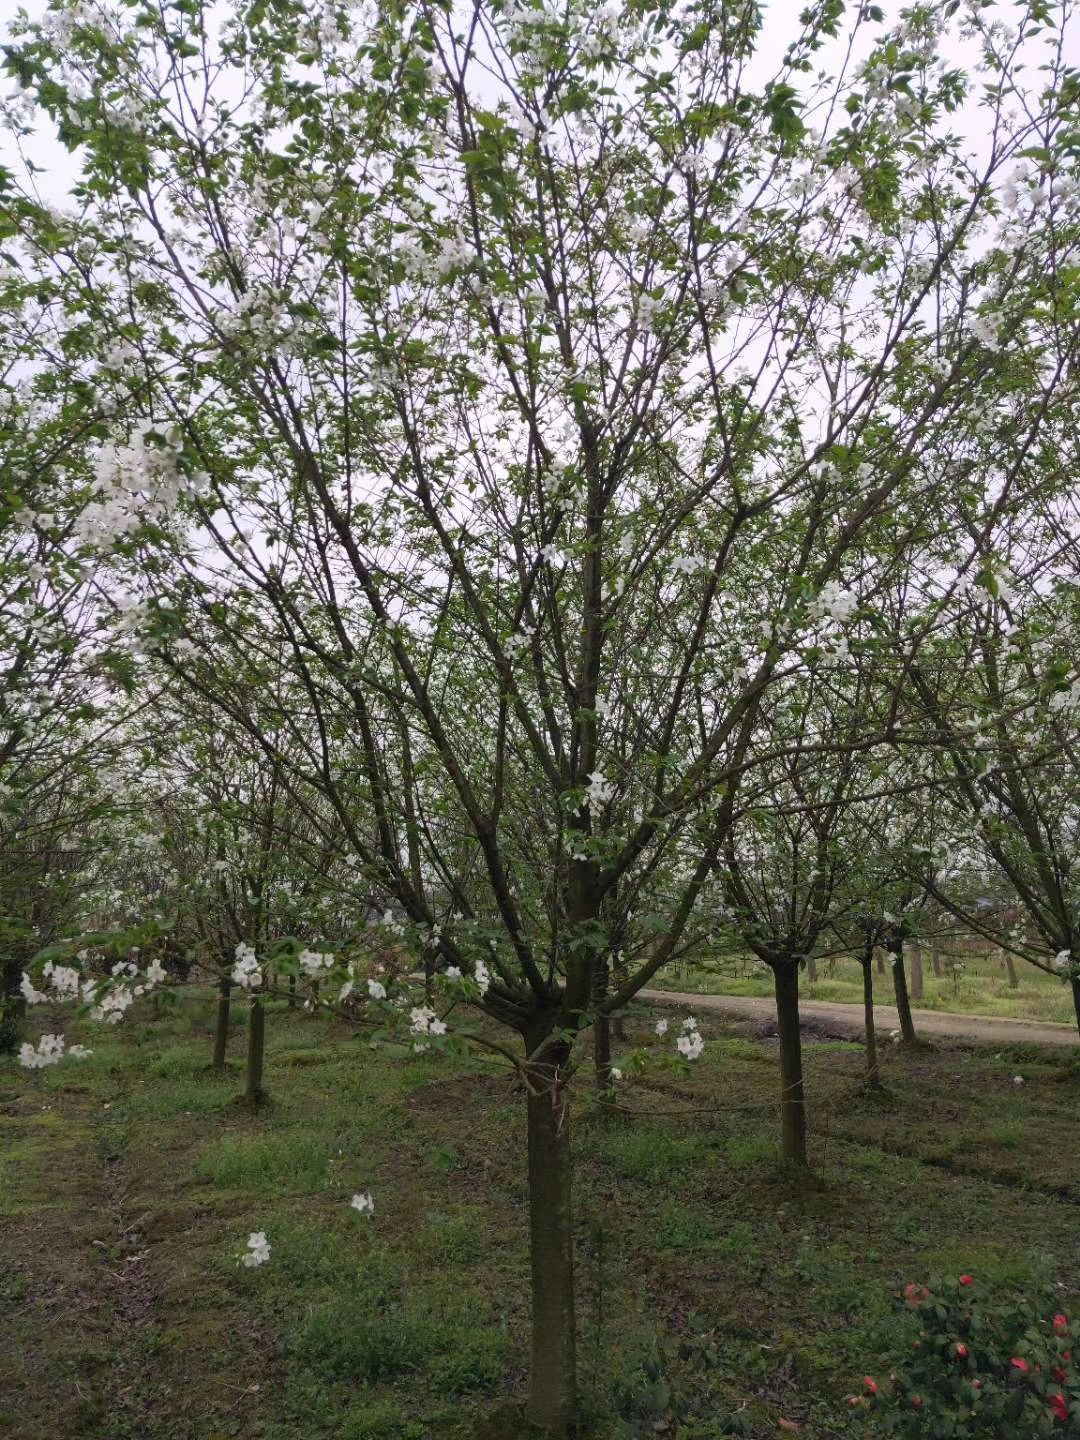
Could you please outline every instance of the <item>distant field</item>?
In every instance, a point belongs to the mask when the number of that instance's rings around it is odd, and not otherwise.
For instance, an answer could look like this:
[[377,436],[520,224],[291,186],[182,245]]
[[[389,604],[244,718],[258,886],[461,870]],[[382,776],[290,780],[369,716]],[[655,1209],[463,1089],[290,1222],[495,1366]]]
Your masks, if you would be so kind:
[[[928,949],[923,951],[923,996],[911,1002],[918,1008],[979,1015],[1073,1023],[1075,1018],[1070,989],[1061,981],[1019,960],[1015,961],[1019,986],[1011,989],[1005,965],[990,958],[965,956],[961,961],[950,955],[942,958],[943,977],[935,976]],[[689,992],[770,997],[773,993],[772,976],[751,957],[724,957],[690,963],[665,970],[655,983],[657,987]],[[862,1004],[862,970],[856,961],[847,957],[818,962],[816,983],[804,970],[800,989],[804,998],[837,1003]],[[879,974],[875,967],[875,1000],[885,1004],[893,1002],[892,973]],[[965,967],[960,971],[952,969],[957,962]]]

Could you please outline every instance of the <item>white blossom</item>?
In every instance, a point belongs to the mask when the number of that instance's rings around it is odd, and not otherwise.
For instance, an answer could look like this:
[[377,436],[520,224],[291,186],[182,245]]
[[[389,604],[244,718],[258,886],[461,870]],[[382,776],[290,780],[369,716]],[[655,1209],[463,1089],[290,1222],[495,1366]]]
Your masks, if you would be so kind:
[[301,970],[310,978],[315,979],[333,968],[334,964],[334,957],[332,953],[326,952],[317,952],[305,949],[298,954],[298,963]]
[[588,785],[585,794],[585,808],[594,809],[599,808],[611,800],[615,792],[615,785],[605,777],[600,770],[590,772]]
[[235,962],[232,973],[232,980],[244,989],[252,991],[261,987],[263,978],[254,948],[241,942],[237,946],[235,952]]
[[688,1061],[696,1061],[703,1052],[704,1044],[703,1038],[697,1030],[692,1030],[687,1033],[679,1036],[676,1041],[676,1047],[679,1053]]
[[270,1247],[265,1232],[251,1232],[247,1244],[247,1251],[239,1256],[239,1263],[248,1268],[254,1268],[268,1262],[270,1258]]

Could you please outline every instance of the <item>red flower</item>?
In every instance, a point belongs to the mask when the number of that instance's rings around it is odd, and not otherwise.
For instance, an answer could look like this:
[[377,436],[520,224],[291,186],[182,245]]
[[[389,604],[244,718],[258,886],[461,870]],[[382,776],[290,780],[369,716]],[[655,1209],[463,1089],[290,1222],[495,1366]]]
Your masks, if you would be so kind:
[[1053,1329],[1055,1334],[1060,1335],[1066,1333],[1068,1326],[1068,1319],[1066,1315],[1058,1313],[1053,1318]]
[[964,1286],[970,1286],[973,1282],[973,1277],[969,1274],[964,1274],[959,1277],[959,1283]]
[[1021,1373],[1027,1373],[1029,1369],[1028,1361],[1020,1357],[1013,1357],[1010,1364]]
[[1051,1378],[1055,1383],[1064,1384],[1067,1379],[1066,1372],[1060,1367],[1052,1367],[1050,1373]]
[[967,1358],[969,1354],[968,1347],[962,1343],[958,1343],[955,1348],[956,1357],[963,1359]]
[[977,1390],[981,1390],[982,1386],[981,1380],[976,1378],[971,1382],[974,1389]]
[[912,1397],[911,1403],[913,1408],[917,1409],[921,1409],[923,1403],[921,1398],[918,1394]]
[[871,1376],[865,1376],[863,1382],[865,1391],[869,1394],[874,1395],[878,1393],[878,1386]]
[[1072,1358],[1072,1354],[1071,1350],[1067,1350],[1062,1353],[1062,1358],[1065,1362],[1069,1362]]
[[1058,1392],[1050,1397],[1049,1404],[1055,1418],[1063,1422],[1068,1420],[1068,1409],[1066,1399],[1062,1392]]

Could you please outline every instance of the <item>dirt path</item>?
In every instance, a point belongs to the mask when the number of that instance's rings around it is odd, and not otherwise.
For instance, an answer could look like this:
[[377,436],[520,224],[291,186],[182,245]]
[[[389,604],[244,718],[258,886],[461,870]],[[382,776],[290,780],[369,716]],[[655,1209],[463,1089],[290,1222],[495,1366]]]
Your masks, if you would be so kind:
[[[1039,1044],[1069,1046],[1080,1044],[1080,1036],[1074,1026],[1052,1022],[999,1018],[917,1009],[912,1012],[917,1033],[929,1039],[937,1037],[968,1040],[991,1044]],[[707,994],[690,994],[671,991],[643,990],[640,998],[651,1002],[678,1006],[689,1011],[719,1011],[733,1017],[775,1022],[775,1006],[772,998]],[[852,1035],[863,1034],[862,1005],[811,1001],[801,1001],[800,1012],[803,1020],[827,1024]],[[884,1036],[899,1026],[898,1013],[893,1006],[876,1005],[874,1012],[879,1034]]]

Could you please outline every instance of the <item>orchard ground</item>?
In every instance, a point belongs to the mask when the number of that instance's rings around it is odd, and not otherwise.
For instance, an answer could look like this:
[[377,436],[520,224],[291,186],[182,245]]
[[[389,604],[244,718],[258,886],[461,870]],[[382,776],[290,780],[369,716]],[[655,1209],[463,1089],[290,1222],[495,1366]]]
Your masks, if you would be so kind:
[[[269,1103],[253,1112],[239,1102],[242,1012],[235,1016],[233,1068],[223,1077],[209,1072],[212,1002],[186,996],[156,1016],[149,1007],[116,1030],[66,1025],[96,1052],[91,1060],[29,1074],[8,1063],[0,1071],[0,1436],[25,1440],[518,1440],[528,1298],[521,1096],[507,1072],[489,1063],[378,1055],[347,1029],[271,1004],[267,1030]],[[1066,1305],[1080,1293],[1080,1150],[1069,1140],[1080,1080],[1075,1058],[1062,1051],[884,1048],[885,1099],[861,1092],[861,1047],[806,1029],[814,1177],[798,1183],[777,1169],[776,1043],[747,1026],[707,1022],[705,1056],[687,1075],[659,1067],[622,1089],[620,1115],[604,1119],[591,1108],[586,1066],[574,1112],[581,1369],[589,1440],[791,1434],[817,1437],[861,1434],[844,1398],[906,1345],[905,1320],[892,1311],[891,1292],[908,1280],[971,1272],[983,1289],[1008,1291],[1053,1278]],[[252,1230],[267,1232],[271,1262],[245,1270],[236,1259]],[[630,1041],[649,1044],[652,1017],[642,1009],[628,1022]],[[674,1356],[670,1338],[706,1337],[688,1361]],[[680,1403],[711,1418],[676,1426],[669,1417]],[[349,1208],[355,1191],[373,1194],[373,1217]]]

